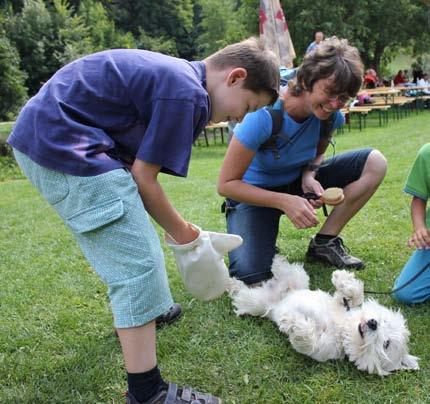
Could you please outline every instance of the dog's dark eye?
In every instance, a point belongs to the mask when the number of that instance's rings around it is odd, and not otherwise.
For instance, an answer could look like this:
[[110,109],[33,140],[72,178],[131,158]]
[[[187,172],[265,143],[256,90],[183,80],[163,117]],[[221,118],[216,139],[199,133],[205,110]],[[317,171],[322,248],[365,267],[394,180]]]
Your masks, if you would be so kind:
[[390,344],[390,340],[386,340],[385,342],[384,340],[383,347],[386,351],[387,350]]

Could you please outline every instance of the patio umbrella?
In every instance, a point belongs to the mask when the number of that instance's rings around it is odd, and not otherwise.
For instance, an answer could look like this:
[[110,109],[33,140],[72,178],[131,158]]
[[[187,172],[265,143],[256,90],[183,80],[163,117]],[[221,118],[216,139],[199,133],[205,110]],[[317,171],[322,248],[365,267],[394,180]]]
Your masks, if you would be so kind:
[[279,0],[260,0],[259,21],[260,35],[266,47],[276,53],[280,60],[281,64],[287,67],[293,67],[293,61],[296,56],[293,44],[289,32],[287,23]]

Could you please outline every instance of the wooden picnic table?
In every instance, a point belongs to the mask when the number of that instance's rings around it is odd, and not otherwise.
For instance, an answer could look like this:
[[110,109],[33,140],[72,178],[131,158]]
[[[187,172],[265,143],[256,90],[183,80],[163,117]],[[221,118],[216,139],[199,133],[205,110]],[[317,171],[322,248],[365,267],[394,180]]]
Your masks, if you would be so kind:
[[394,97],[399,94],[401,90],[397,88],[387,87],[376,87],[378,88],[370,89],[365,89],[361,90],[358,94],[366,93],[370,96],[380,96],[384,98],[385,102],[385,104],[389,104],[389,100],[391,104],[392,103],[394,102]]
[[412,90],[426,90],[430,89],[430,85],[428,86],[400,86],[394,87],[402,92]]
[[351,116],[353,115],[357,115],[358,117],[359,128],[360,132],[364,126],[365,129],[366,125],[366,118],[367,114],[373,109],[371,107],[363,106],[356,106],[352,107],[342,108],[341,111],[344,115],[349,115],[348,124],[348,128],[350,132],[351,130]]
[[207,133],[208,129],[213,131],[213,135],[214,143],[216,142],[216,129],[220,130],[222,143],[224,143],[224,129],[228,129],[228,122],[220,122],[218,123],[209,124],[204,128],[202,133],[205,139],[206,146],[209,146],[208,134]]

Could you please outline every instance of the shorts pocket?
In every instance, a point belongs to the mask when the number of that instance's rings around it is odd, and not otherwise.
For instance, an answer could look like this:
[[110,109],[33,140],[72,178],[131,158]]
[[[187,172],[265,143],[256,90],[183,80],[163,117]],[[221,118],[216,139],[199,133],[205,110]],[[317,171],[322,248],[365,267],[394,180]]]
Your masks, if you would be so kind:
[[124,208],[123,201],[118,198],[116,199],[112,199],[78,212],[66,219],[66,222],[73,231],[77,233],[85,233],[99,228],[115,221],[124,215]]

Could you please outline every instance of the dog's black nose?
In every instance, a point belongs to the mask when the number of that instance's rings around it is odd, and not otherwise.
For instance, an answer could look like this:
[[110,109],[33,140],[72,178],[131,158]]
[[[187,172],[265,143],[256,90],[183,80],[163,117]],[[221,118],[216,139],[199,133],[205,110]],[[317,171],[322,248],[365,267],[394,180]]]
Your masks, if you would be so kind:
[[367,326],[372,330],[376,330],[377,328],[377,321],[375,319],[371,319],[367,322]]

